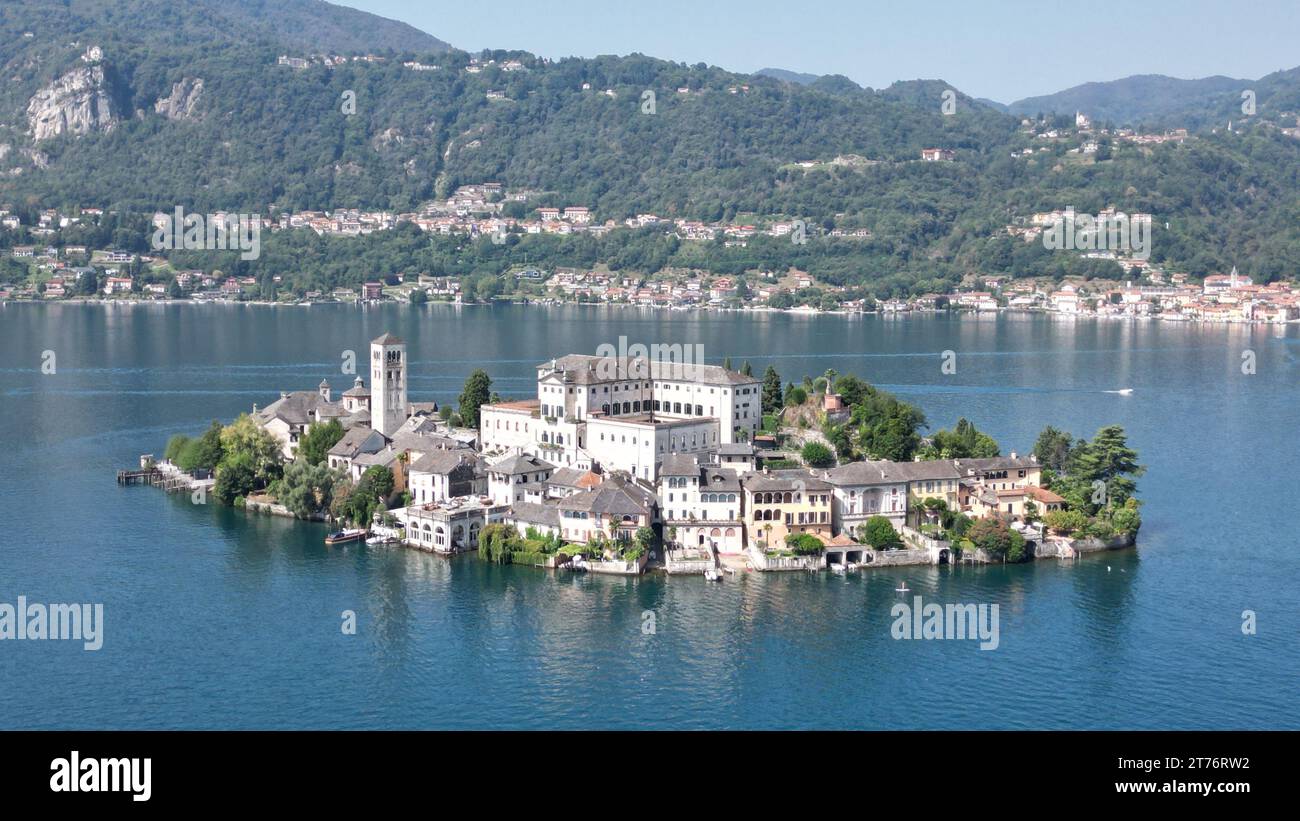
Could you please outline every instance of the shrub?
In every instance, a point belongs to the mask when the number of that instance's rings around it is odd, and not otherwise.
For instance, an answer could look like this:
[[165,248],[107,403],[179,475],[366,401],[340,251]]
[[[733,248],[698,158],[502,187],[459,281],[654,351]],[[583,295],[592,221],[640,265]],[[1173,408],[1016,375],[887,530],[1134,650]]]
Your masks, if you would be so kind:
[[804,533],[800,534],[788,534],[785,538],[786,544],[794,554],[802,556],[819,554],[823,549],[823,542],[811,534]]
[[1070,535],[1083,529],[1088,524],[1088,519],[1080,512],[1072,510],[1057,510],[1048,512],[1043,518],[1044,524],[1054,532],[1064,535]]
[[[1013,544],[1012,533],[1004,522],[998,519],[990,518],[976,520],[970,527],[967,533],[967,537],[976,548],[982,549],[991,556],[1002,558],[1007,558]],[[1023,550],[1023,539],[1021,546]]]
[[861,527],[862,541],[875,549],[880,550],[895,548],[901,546],[902,540],[892,524],[888,519],[882,516],[871,516]]
[[1130,500],[1125,506],[1114,511],[1111,518],[1111,522],[1116,532],[1126,535],[1136,534],[1141,526],[1141,516],[1135,504]]
[[807,442],[801,450],[801,457],[807,466],[816,467],[828,467],[835,465],[835,458],[830,449],[820,442]]

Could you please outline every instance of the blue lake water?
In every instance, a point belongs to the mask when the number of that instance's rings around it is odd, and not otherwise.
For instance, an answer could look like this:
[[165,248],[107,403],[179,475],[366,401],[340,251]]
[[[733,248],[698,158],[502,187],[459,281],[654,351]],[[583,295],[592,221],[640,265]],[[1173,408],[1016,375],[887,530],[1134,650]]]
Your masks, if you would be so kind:
[[[1300,728],[1300,552],[1294,516],[1300,472],[1300,330],[1018,316],[877,318],[663,312],[605,308],[129,306],[0,306],[0,503],[6,528],[0,543],[0,602],[103,602],[106,638],[96,653],[75,642],[0,641],[0,728]],[[1047,423],[1088,437],[1104,424],[1122,423],[1149,470],[1140,481],[1145,523],[1138,548],[1067,563],[1050,560],[1012,567],[902,568],[844,577],[754,573],[710,586],[698,578],[610,578],[487,565],[470,555],[450,560],[397,548],[325,548],[323,526],[257,517],[145,488],[119,488],[112,473],[185,433],[329,378],[338,391],[351,385],[339,364],[385,330],[408,341],[412,399],[452,401],[472,368],[486,367],[503,396],[530,394],[536,362],[618,341],[702,344],[709,361],[775,365],[787,382],[828,369],[853,372],[922,406],[935,429],[966,416],[1010,450],[1027,451]],[[895,587],[903,580],[928,602],[1000,604],[1000,646],[988,652],[969,641],[896,641],[889,636]],[[339,630],[344,610],[357,613],[357,635]],[[957,373],[940,372],[944,350],[956,352]],[[1257,635],[1241,632],[1245,610],[1257,613]],[[1242,351],[1253,352],[1256,373],[1242,374]],[[45,351],[55,353],[56,373],[41,373]],[[643,633],[645,612],[654,613],[655,633]]]

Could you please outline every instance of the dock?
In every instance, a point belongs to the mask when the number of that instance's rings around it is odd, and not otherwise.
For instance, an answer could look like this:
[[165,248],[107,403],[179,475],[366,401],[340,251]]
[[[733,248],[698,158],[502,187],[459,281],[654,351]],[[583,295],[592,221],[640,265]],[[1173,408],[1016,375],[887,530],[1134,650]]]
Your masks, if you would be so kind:
[[184,472],[174,465],[166,461],[155,463],[150,455],[141,456],[140,467],[117,470],[116,479],[118,486],[145,485],[161,488],[168,493],[202,490],[206,492],[211,490],[214,484],[212,477],[197,478],[189,473]]
[[122,486],[141,484],[155,485],[162,474],[156,467],[149,469],[122,469],[117,471],[117,484]]

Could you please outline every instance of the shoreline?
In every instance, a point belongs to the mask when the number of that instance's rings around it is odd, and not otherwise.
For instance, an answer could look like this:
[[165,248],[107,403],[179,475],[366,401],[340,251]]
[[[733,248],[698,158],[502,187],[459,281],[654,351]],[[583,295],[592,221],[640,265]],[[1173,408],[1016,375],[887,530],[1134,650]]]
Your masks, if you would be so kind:
[[682,306],[647,305],[612,302],[576,302],[513,300],[501,300],[494,302],[466,302],[430,301],[420,305],[413,305],[395,300],[368,301],[272,302],[258,300],[128,299],[72,298],[55,300],[10,299],[0,300],[0,308],[11,305],[83,305],[140,307],[159,306],[211,306],[277,308],[347,307],[362,309],[391,306],[419,309],[434,306],[457,308],[492,308],[502,304],[538,308],[561,308],[566,307],[628,309],[669,312],[780,314],[811,317],[832,316],[847,318],[906,318],[912,316],[954,316],[962,318],[998,317],[1003,315],[1026,316],[1042,316],[1074,320],[1147,321],[1218,326],[1300,327],[1300,318],[1281,322],[1272,320],[1210,319],[1180,315],[1105,314],[1051,311],[1042,309],[1002,307],[992,310],[912,309],[904,311],[829,311],[809,308],[731,307],[690,305]]

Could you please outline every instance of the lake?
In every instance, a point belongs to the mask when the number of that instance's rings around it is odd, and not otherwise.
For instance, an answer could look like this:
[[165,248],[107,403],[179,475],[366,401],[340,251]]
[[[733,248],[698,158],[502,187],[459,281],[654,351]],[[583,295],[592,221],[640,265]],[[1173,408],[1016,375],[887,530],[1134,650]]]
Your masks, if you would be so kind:
[[[1300,583],[1294,512],[1300,467],[1300,329],[1014,315],[882,317],[674,312],[596,307],[33,305],[0,306],[0,494],[7,529],[0,543],[0,602],[103,602],[104,647],[87,653],[79,642],[0,641],[0,728],[1300,728]],[[341,363],[386,330],[408,342],[412,400],[453,402],[470,370],[485,368],[504,397],[531,395],[537,362],[609,343],[701,344],[708,362],[775,366],[785,382],[826,371],[852,372],[923,407],[934,430],[965,416],[1011,451],[1027,452],[1045,424],[1088,436],[1107,423],[1123,424],[1149,472],[1138,481],[1145,515],[1138,548],[1067,562],[1052,559],[1014,566],[879,569],[856,576],[751,573],[710,586],[698,577],[615,578],[486,565],[472,555],[446,559],[402,548],[324,547],[324,526],[256,516],[114,482],[114,471],[162,449],[167,439],[329,380],[337,392],[352,384]],[[927,602],[999,604],[1000,645],[984,652],[975,641],[894,640],[890,611],[902,580]],[[357,635],[342,634],[342,613],[356,612]],[[1243,611],[1255,612],[1257,633],[1243,635]],[[943,351],[955,352],[956,373],[942,372]]]

